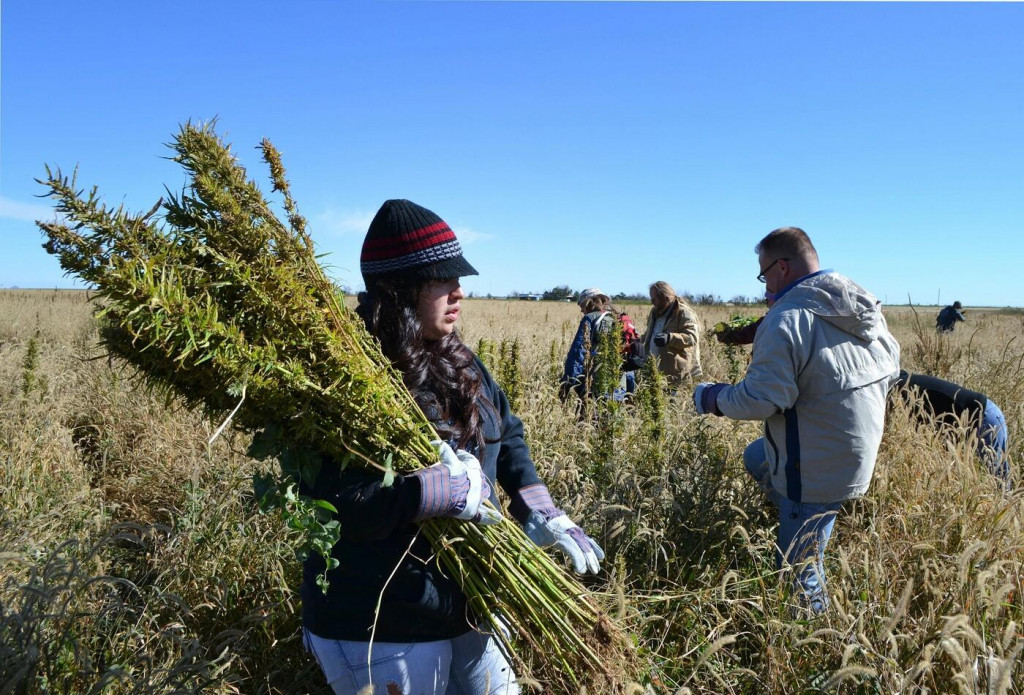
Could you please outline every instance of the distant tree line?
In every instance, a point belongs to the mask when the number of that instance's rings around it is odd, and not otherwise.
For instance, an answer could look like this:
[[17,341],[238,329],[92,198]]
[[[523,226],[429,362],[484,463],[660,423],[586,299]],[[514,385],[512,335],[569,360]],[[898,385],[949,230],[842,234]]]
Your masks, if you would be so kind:
[[[580,292],[567,285],[560,285],[539,293],[512,291],[509,296],[513,298],[526,297],[538,298],[542,301],[576,301]],[[721,297],[712,293],[697,293],[681,292],[680,295],[689,303],[693,305],[712,305],[726,303]],[[648,291],[631,293],[621,292],[611,296],[614,301],[634,303],[646,303],[650,301]],[[744,295],[736,295],[729,299],[727,303],[737,305],[758,305],[764,302],[761,297],[748,297]]]

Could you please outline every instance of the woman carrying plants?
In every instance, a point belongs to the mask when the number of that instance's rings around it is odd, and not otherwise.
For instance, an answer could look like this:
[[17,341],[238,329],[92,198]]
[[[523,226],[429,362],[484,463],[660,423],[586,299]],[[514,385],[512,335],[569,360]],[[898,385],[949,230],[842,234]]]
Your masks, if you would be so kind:
[[386,200],[371,223],[362,247],[361,270],[366,289],[360,296],[357,311],[440,436],[438,464],[385,483],[380,474],[352,466],[324,465],[314,484],[303,491],[336,507],[342,536],[331,552],[339,566],[327,571],[329,589],[322,591],[316,580],[325,571],[324,559],[312,554],[305,562],[302,588],[304,637],[335,693],[356,693],[372,682],[375,693],[519,693],[513,671],[492,637],[478,629],[480,618],[474,615],[455,577],[443,572],[416,522],[444,515],[487,525],[501,520],[494,484],[498,483],[511,497],[509,510],[537,545],[556,545],[571,559],[577,572],[598,572],[603,550],[554,505],[530,458],[521,421],[510,412],[507,398],[455,330],[463,295],[458,278],[478,273],[465,259],[453,231],[435,213],[407,200]]

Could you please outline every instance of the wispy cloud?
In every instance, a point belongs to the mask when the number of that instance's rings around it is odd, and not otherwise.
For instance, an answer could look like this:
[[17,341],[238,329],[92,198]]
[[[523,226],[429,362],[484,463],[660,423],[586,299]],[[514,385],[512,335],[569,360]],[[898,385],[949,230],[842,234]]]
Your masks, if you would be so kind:
[[328,210],[311,218],[311,223],[314,233],[319,234],[348,235],[355,234],[364,235],[376,212]]
[[472,244],[476,242],[488,240],[493,238],[493,234],[475,231],[469,228],[459,227],[461,228],[452,228],[461,244]]
[[0,195],[0,219],[5,219],[32,222],[36,220],[53,220],[56,214],[53,207],[39,203],[23,203]]

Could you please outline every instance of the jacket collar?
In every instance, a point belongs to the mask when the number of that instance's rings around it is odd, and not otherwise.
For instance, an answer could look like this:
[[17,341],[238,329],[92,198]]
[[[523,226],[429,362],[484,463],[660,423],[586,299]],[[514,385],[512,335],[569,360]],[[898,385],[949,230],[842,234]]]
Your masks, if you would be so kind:
[[797,285],[809,279],[823,274],[832,273],[834,270],[830,269],[822,269],[818,271],[799,278],[790,283],[777,293],[775,295],[773,301],[777,302],[785,294],[791,289]]

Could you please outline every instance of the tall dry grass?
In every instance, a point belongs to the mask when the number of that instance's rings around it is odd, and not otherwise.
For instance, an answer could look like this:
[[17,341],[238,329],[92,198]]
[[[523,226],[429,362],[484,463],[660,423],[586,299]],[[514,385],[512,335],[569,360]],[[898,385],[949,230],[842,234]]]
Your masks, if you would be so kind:
[[[610,407],[584,419],[557,398],[556,376],[580,315],[574,304],[466,300],[462,328],[467,345],[516,343],[520,369],[503,372],[520,387],[519,406],[533,454],[557,501],[607,549],[606,573],[589,583],[632,627],[649,674],[637,693],[1024,693],[1022,579],[1024,496],[1005,492],[978,464],[969,441],[916,425],[907,409],[897,404],[891,413],[869,496],[849,504],[838,522],[827,560],[833,611],[818,620],[796,619],[773,566],[773,512],[743,473],[741,450],[759,434],[759,424],[696,417],[686,392],[672,398],[644,386],[631,407]],[[250,477],[258,465],[243,454],[247,443],[230,435],[206,445],[214,425],[146,393],[125,373],[97,355],[94,328],[83,292],[5,291],[0,300],[0,693],[324,692],[322,677],[298,641],[297,570],[284,529],[255,512]],[[1024,387],[1024,317],[1017,313],[975,313],[950,336],[935,335],[932,312],[896,308],[886,311],[908,370],[935,373],[991,395],[1007,415],[1014,472],[1019,488]],[[703,364],[707,379],[724,380],[750,350],[729,357],[716,341],[704,339]],[[697,307],[705,326],[754,308]],[[626,307],[642,328],[646,306]]]

